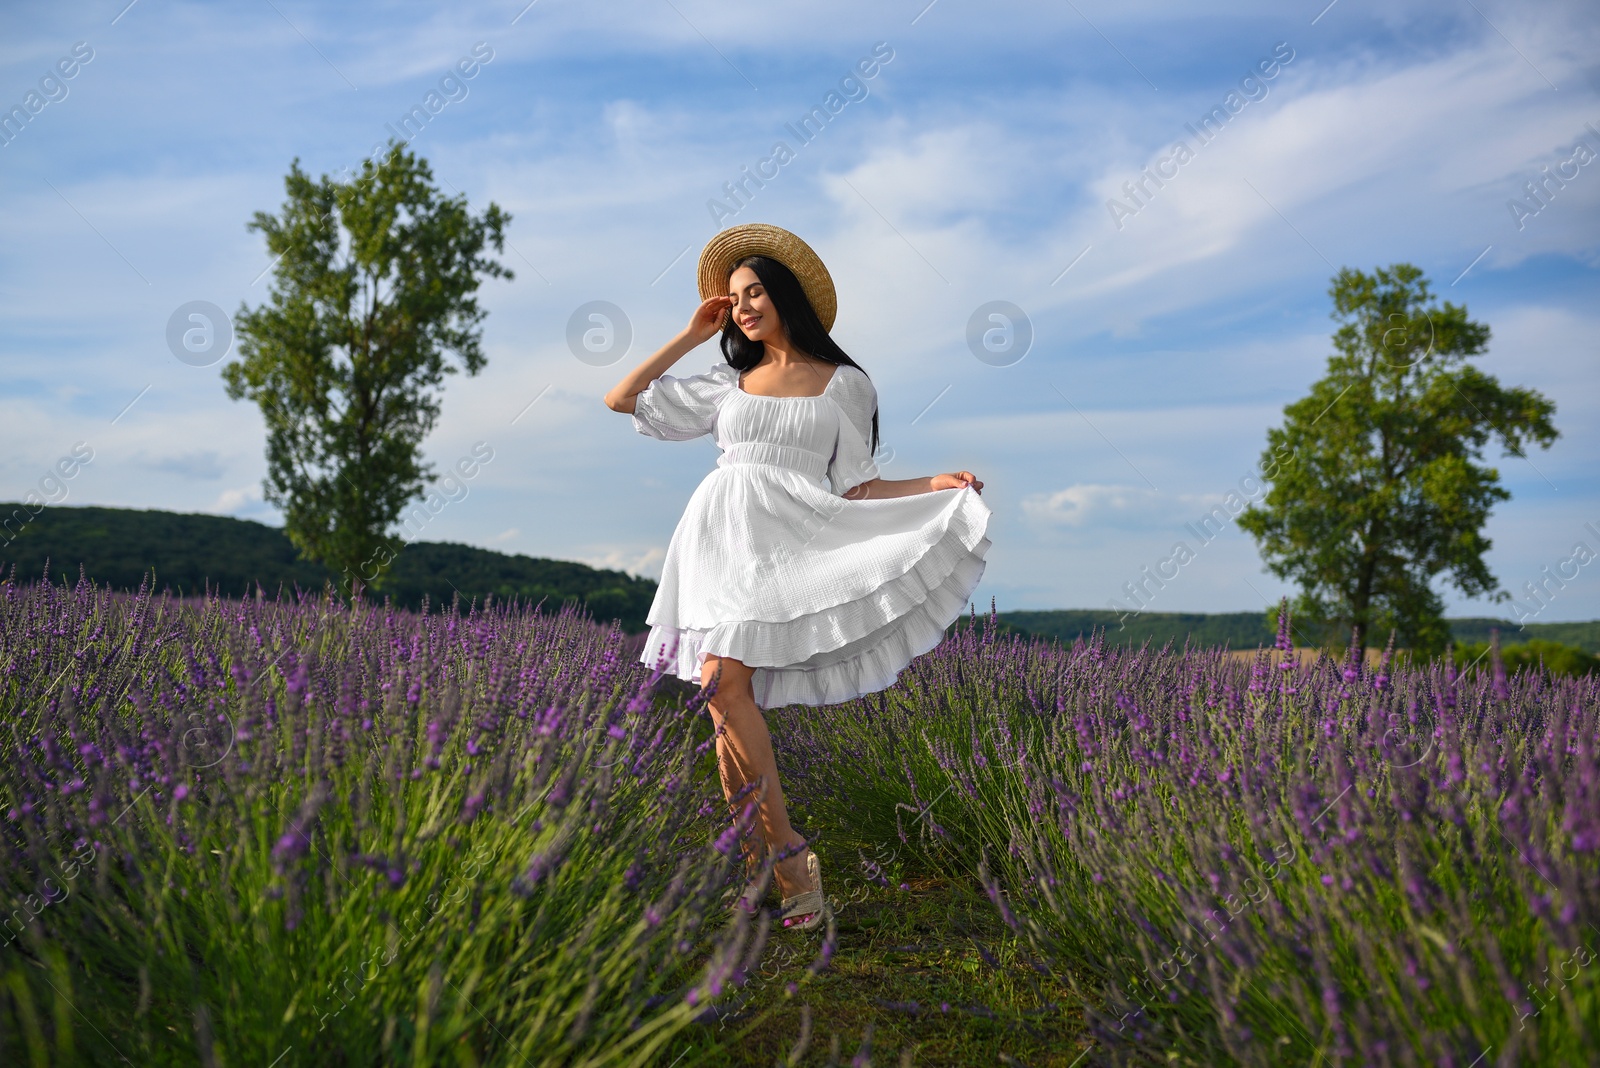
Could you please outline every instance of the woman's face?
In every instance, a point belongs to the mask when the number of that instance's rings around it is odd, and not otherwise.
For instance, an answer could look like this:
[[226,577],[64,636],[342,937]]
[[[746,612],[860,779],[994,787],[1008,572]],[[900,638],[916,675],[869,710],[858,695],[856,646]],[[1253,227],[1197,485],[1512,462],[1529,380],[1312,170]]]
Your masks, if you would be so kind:
[[731,310],[733,319],[749,340],[756,341],[774,340],[782,342],[788,339],[782,323],[763,285],[754,270],[748,267],[739,267],[730,276],[728,293],[733,299]]

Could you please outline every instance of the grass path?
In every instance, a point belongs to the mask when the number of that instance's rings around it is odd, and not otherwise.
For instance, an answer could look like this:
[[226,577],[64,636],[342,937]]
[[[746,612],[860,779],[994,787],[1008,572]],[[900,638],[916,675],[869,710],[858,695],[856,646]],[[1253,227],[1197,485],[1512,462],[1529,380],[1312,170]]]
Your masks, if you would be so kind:
[[1072,1066],[1085,1051],[1078,1005],[1061,982],[1036,970],[975,882],[930,878],[908,880],[902,889],[837,877],[843,867],[820,851],[828,894],[837,901],[838,943],[828,967],[813,977],[807,972],[822,943],[822,935],[773,929],[760,969],[718,1022],[698,1025],[674,1043],[657,1062],[665,1068],[839,1064]]

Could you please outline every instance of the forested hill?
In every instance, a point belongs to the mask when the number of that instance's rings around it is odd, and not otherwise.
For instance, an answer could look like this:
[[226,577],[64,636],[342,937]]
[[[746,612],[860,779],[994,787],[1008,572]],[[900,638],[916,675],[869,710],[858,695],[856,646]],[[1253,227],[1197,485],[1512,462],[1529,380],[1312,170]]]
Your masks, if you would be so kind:
[[[156,589],[169,588],[176,594],[199,595],[208,587],[230,597],[254,594],[258,583],[270,597],[281,588],[321,591],[332,574],[319,565],[297,559],[297,551],[279,527],[223,516],[88,506],[48,506],[33,517],[23,505],[0,502],[0,572],[21,582],[42,578],[47,559],[53,581],[77,581],[80,563],[91,580],[117,588],[137,589],[148,568],[154,568]],[[619,620],[628,634],[640,633],[657,585],[651,580],[571,562],[502,553],[458,544],[415,541],[395,555],[388,593],[397,605],[418,609],[425,594],[432,605],[448,604],[459,591],[463,610],[475,598],[541,600],[553,611],[566,599],[581,599],[598,621]]]

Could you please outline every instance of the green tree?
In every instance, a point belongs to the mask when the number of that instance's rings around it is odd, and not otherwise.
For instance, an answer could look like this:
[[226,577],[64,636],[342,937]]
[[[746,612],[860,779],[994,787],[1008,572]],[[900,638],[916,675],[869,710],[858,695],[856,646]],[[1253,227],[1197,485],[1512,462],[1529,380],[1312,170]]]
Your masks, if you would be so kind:
[[1486,350],[1490,327],[1469,319],[1465,306],[1433,303],[1423,271],[1404,262],[1370,275],[1346,267],[1335,276],[1330,291],[1339,327],[1325,374],[1304,398],[1286,406],[1284,426],[1269,430],[1263,462],[1277,465],[1264,499],[1240,513],[1237,523],[1254,537],[1272,573],[1300,584],[1294,616],[1323,632],[1324,640],[1343,634],[1364,645],[1370,628],[1395,629],[1401,645],[1427,655],[1441,650],[1450,637],[1432,581],[1440,575],[1468,596],[1488,594],[1493,602],[1508,598],[1482,559],[1491,543],[1481,532],[1494,502],[1510,499],[1495,468],[1482,464],[1484,447],[1495,437],[1511,456],[1521,457],[1529,440],[1547,449],[1556,438],[1553,403],[1532,389],[1507,388],[1465,360]]
[[393,142],[381,161],[369,158],[351,182],[310,178],[294,160],[285,181],[288,198],[277,216],[257,211],[246,229],[264,232],[269,252],[278,257],[269,301],[253,311],[242,304],[236,318],[239,358],[222,369],[230,398],[256,402],[268,429],[265,499],[283,509],[286,533],[304,558],[321,562],[337,573],[378,587],[393,551],[388,535],[407,503],[420,495],[435,473],[421,458],[420,445],[438,418],[443,377],[462,369],[474,376],[486,365],[479,325],[486,315],[474,298],[482,276],[513,278],[511,272],[483,254],[487,244],[499,254],[510,216],[493,203],[477,218],[468,213],[465,196],[440,197],[427,163]]

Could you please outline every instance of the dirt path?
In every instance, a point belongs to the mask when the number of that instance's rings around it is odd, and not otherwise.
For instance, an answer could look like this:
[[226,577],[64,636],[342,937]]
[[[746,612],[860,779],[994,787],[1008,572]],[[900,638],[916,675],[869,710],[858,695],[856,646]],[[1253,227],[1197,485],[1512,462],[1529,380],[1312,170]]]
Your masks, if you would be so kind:
[[742,1005],[730,1004],[719,1022],[697,1026],[658,1061],[663,1067],[848,1064],[958,1066],[1005,1064],[1067,1068],[1084,1053],[1079,1006],[1062,983],[1032,966],[1026,949],[1015,942],[978,886],[927,878],[898,887],[852,886],[829,894],[840,901],[837,948],[827,968],[813,977],[807,972],[822,943],[822,935],[774,930],[760,973],[746,986]]

